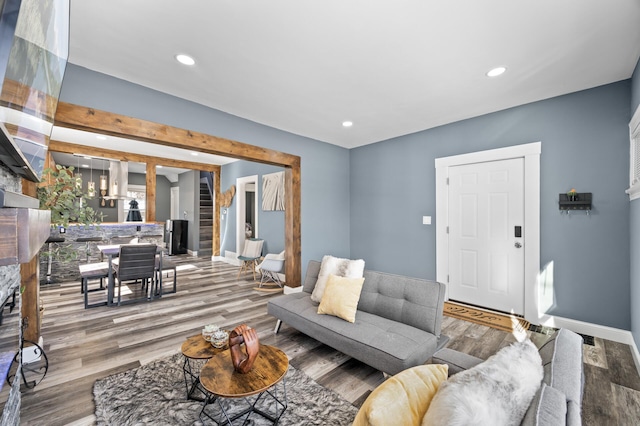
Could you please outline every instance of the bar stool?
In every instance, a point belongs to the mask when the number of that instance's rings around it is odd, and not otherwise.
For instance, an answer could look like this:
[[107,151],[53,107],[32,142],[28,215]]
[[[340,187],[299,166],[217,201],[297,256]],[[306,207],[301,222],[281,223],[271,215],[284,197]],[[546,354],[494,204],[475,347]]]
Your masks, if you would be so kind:
[[89,243],[92,242],[102,242],[104,238],[100,237],[80,237],[76,239],[76,242],[84,242],[86,243],[85,248],[86,260],[87,264],[89,262],[90,250]]
[[52,265],[52,244],[57,243],[61,243],[65,241],[65,237],[53,237],[51,236],[44,242],[48,244],[48,261],[46,279],[46,283],[49,284],[51,283]]
[[[109,272],[109,262],[97,262],[99,263],[81,264],[79,267],[81,278],[81,292],[84,293],[84,305],[85,309],[100,306],[108,305],[108,299],[102,302],[90,304],[88,302],[88,293],[90,292],[102,290],[104,289],[103,283],[103,279],[108,278]],[[100,279],[100,288],[92,289],[88,289],[88,281],[91,279]]]

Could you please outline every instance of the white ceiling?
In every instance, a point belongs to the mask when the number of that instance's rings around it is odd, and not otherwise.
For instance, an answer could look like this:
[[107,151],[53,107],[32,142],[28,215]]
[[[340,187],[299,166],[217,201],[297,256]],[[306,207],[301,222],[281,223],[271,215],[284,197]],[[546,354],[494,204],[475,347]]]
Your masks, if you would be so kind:
[[[283,130],[347,148],[360,146],[499,110],[629,78],[640,55],[640,0],[539,0],[535,1],[489,0],[436,1],[432,0],[364,0],[346,1],[324,0],[246,0],[242,1],[212,0],[81,0],[71,2],[70,59],[72,63]],[[174,55],[185,52],[195,58],[196,66],[188,67],[175,62]],[[507,73],[492,79],[484,74],[495,66],[507,66]],[[344,120],[354,121],[352,128],[341,127]]]

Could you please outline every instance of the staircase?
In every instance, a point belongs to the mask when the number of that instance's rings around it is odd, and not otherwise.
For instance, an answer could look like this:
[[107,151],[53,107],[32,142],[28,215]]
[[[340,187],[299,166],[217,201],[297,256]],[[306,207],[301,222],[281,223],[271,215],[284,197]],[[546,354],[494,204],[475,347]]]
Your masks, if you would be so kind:
[[212,257],[212,243],[213,233],[212,229],[213,225],[213,200],[206,182],[200,182],[200,224],[199,233],[200,239],[198,251],[198,257]]

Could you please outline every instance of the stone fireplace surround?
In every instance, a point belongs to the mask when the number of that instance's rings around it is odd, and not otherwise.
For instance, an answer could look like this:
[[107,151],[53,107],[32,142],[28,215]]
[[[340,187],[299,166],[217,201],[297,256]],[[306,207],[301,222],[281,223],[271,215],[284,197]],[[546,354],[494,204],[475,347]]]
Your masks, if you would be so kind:
[[[6,402],[3,401],[4,407],[0,424],[7,425],[19,424],[21,400],[19,375],[16,375],[14,380]],[[0,266],[0,291],[4,294],[12,294],[15,289],[19,289],[21,281],[20,270],[20,265]],[[0,340],[9,336],[16,336],[15,340],[10,338],[11,344],[0,346],[0,352],[8,351],[17,352],[19,349],[19,344],[21,331],[19,322],[11,322],[5,321],[0,327]],[[21,193],[22,192],[21,179],[13,174],[7,167],[0,163],[0,186],[6,190]],[[21,297],[16,298],[16,309],[21,312]]]

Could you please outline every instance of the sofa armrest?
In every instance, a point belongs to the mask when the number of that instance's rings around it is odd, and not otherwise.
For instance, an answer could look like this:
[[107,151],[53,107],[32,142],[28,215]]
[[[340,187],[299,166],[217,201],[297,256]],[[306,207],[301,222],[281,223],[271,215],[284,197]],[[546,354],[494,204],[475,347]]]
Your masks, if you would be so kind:
[[467,354],[450,349],[444,348],[435,353],[432,358],[432,363],[437,364],[447,364],[449,367],[449,376],[471,368],[483,362],[484,360]]

